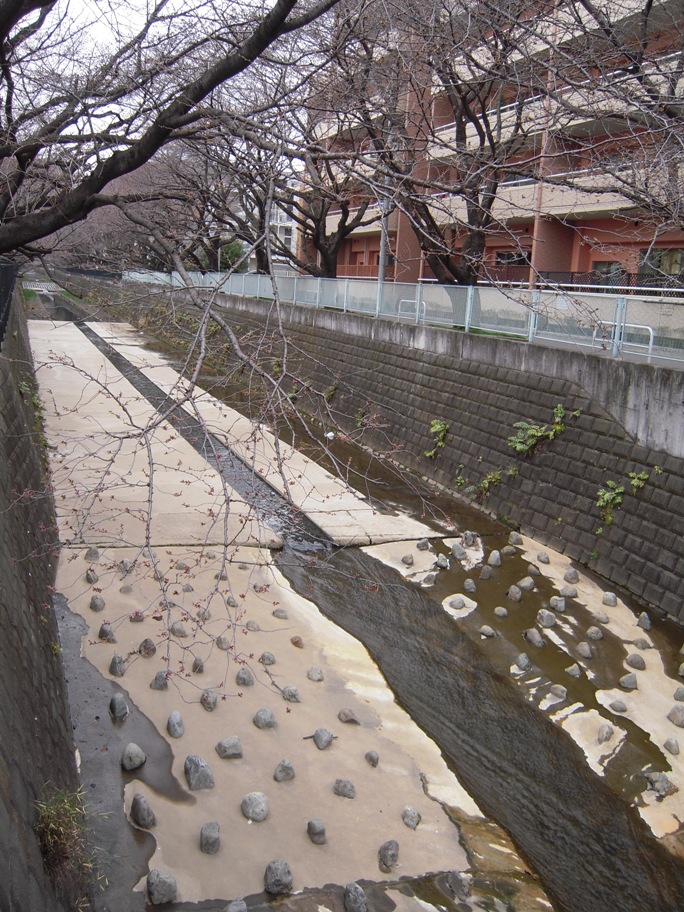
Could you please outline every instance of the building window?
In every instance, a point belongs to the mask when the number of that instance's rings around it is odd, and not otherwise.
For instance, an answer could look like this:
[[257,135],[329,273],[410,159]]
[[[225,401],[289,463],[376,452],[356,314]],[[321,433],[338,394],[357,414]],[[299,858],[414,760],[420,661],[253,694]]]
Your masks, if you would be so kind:
[[496,265],[507,266],[530,266],[530,250],[501,250],[496,252]]
[[641,251],[640,273],[658,273],[671,276],[681,276],[684,272],[684,249],[678,248],[673,249],[654,249]]

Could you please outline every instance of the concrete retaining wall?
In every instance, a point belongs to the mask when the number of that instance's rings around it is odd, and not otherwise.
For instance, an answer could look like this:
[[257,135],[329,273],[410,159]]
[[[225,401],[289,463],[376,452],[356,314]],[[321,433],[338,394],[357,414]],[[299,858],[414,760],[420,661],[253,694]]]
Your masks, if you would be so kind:
[[[290,342],[288,365],[321,394],[337,385],[330,404],[340,424],[357,433],[359,423],[366,423],[364,443],[392,452],[397,460],[457,492],[473,488],[479,497],[483,480],[501,471],[501,482],[492,484],[482,500],[487,509],[579,562],[589,565],[607,579],[684,623],[684,460],[663,450],[665,443],[676,442],[681,434],[682,377],[674,372],[621,363],[504,340],[453,333],[330,312],[285,307],[284,320]],[[517,421],[550,424],[555,406],[560,403],[568,412],[580,408],[580,418],[566,420],[566,431],[529,458],[517,457],[507,444]],[[229,311],[233,325],[259,329],[258,338],[270,340],[261,355],[267,361],[279,357],[277,325],[268,305],[231,302]],[[626,489],[611,525],[600,518],[596,492],[610,480]],[[446,445],[433,460],[423,454],[434,445],[428,427],[434,417],[449,423]],[[649,479],[633,493],[628,473],[647,473]],[[637,443],[622,421],[628,422],[634,434],[639,423],[648,446]],[[308,394],[308,408],[322,410],[322,397]]]
[[0,909],[16,912],[63,912],[74,907],[77,886],[68,880],[54,885],[46,874],[33,826],[36,819],[35,801],[44,798],[50,786],[69,789],[78,787],[70,718],[66,703],[64,679],[57,630],[51,604],[51,586],[56,562],[53,506],[46,485],[32,400],[35,388],[25,320],[19,303],[15,301],[0,354],[0,629],[2,633],[2,659],[0,666],[0,841]]

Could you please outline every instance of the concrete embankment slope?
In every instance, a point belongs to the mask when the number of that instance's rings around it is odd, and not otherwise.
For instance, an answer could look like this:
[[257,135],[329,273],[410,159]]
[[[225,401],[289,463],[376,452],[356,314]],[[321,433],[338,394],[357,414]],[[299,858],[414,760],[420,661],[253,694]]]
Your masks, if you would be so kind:
[[[596,570],[601,576],[682,622],[684,618],[684,460],[661,449],[669,428],[684,427],[680,373],[653,367],[604,362],[598,356],[529,346],[524,343],[396,324],[332,312],[285,306],[280,314],[288,335],[290,368],[319,392],[336,388],[331,404],[336,421],[367,444],[390,454],[453,491],[470,494],[488,510],[523,529],[539,541]],[[269,305],[259,302],[226,302],[228,316],[239,333],[256,332],[271,339],[270,359],[278,358],[277,327]],[[557,405],[565,409],[565,431],[526,457],[516,456],[507,443],[517,421],[550,426]],[[641,411],[658,416],[659,434],[645,426],[643,443],[636,443],[634,435],[591,394],[604,395],[606,407],[620,401],[620,389],[624,390],[623,418],[633,425]],[[609,490],[611,482],[624,490],[608,521],[601,514],[599,489]],[[429,430],[432,419],[443,420],[449,427],[443,446],[431,459],[424,454],[435,447]],[[317,400],[302,389],[299,402],[318,410]]]

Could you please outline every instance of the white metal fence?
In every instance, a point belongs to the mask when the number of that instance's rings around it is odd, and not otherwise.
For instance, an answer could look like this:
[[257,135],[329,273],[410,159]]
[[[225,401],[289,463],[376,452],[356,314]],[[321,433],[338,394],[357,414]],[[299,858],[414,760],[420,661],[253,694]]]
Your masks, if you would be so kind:
[[[661,298],[657,289],[637,295],[621,296],[614,293],[578,293],[567,287],[539,290],[485,286],[466,287],[431,284],[382,283],[368,279],[323,279],[306,276],[269,276],[250,274],[193,274],[189,277],[199,287],[216,289],[227,294],[260,300],[274,299],[276,288],[281,302],[331,309],[406,322],[460,329],[465,331],[500,334],[529,341],[541,340],[607,350],[616,356],[624,352],[679,361],[684,361],[684,298]],[[124,280],[184,287],[180,275],[146,272],[124,274]]]

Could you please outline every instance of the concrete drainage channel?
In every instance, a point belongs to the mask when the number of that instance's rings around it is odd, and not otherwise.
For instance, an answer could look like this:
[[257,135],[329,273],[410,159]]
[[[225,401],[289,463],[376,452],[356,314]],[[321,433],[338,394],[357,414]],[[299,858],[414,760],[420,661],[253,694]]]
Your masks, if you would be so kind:
[[[684,891],[684,867],[653,839],[644,823],[587,768],[582,754],[570,739],[525,700],[456,627],[437,602],[368,555],[349,548],[319,562],[306,551],[330,547],[319,529],[296,513],[270,488],[255,490],[253,473],[216,441],[208,444],[201,426],[85,325],[78,327],[206,459],[216,452],[215,465],[289,545],[275,561],[301,594],[315,601],[324,613],[366,645],[400,701],[436,743],[480,806],[503,824],[549,888],[558,910],[635,912],[679,909]],[[400,888],[435,905],[452,909],[517,909],[514,887],[475,880],[476,889],[468,899],[459,880],[442,874]],[[281,902],[311,909],[321,902],[341,908],[341,890],[311,891]],[[386,883],[367,887],[374,909],[392,908]],[[219,902],[191,904],[177,902],[175,909],[219,909]],[[100,908],[143,908],[126,903],[124,887],[115,905]],[[129,845],[119,850],[126,864],[132,858]],[[134,842],[142,839],[144,852],[149,851],[149,837],[134,836]],[[248,906],[257,908],[264,899],[252,896]],[[86,739],[81,752],[93,748]],[[95,749],[106,753],[106,744]]]

